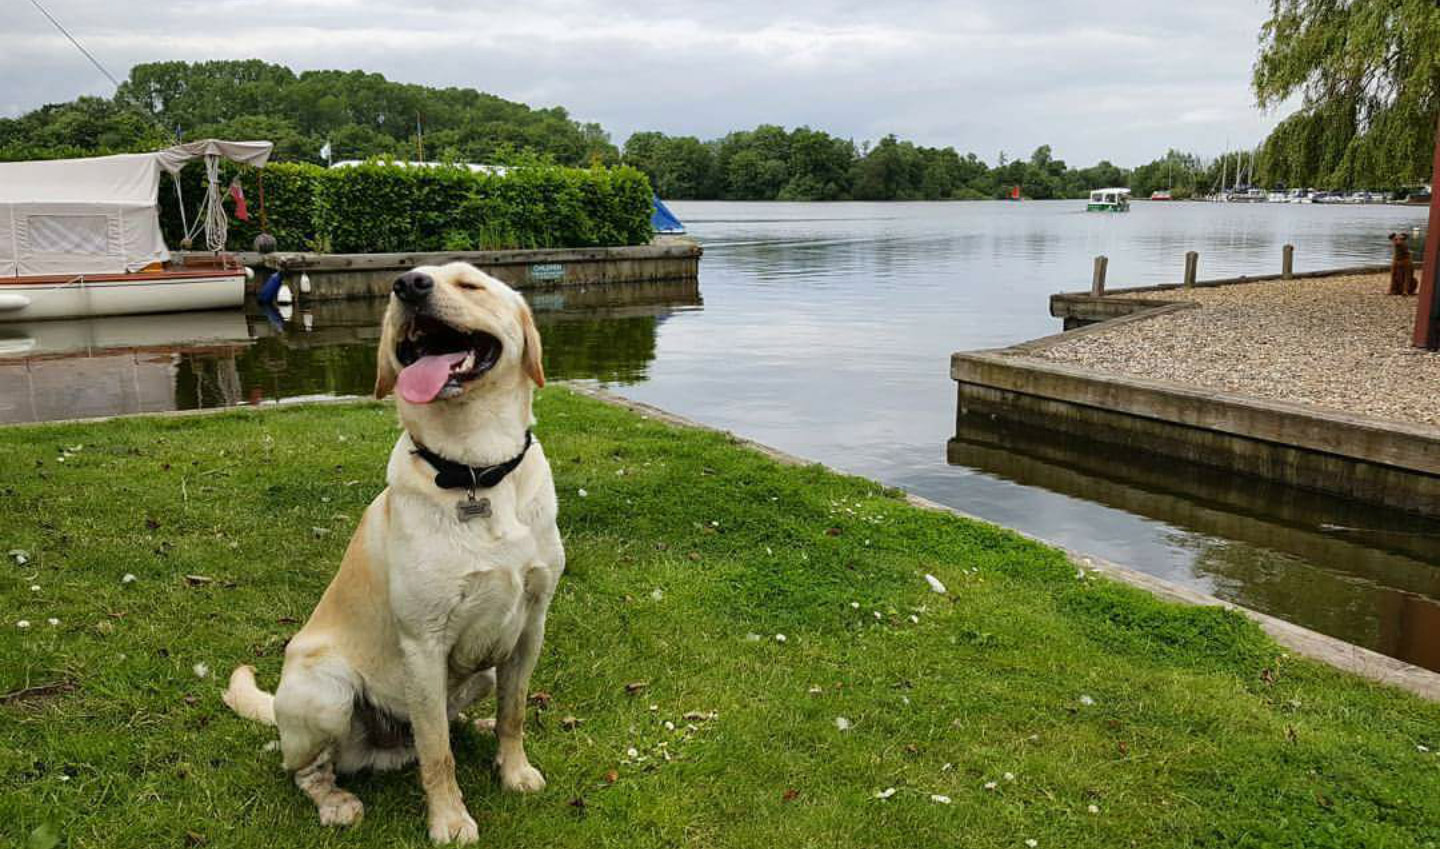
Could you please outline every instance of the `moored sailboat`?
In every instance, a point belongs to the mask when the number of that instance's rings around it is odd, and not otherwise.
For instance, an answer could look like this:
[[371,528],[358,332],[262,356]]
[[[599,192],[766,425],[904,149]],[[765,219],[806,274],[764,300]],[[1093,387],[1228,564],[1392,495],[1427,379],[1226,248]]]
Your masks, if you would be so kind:
[[[154,152],[90,158],[0,163],[0,321],[32,320],[240,307],[244,297],[245,270],[223,252],[225,220],[218,183],[219,159],[263,167],[271,152],[272,143],[202,140]],[[161,234],[158,211],[160,172],[177,175],[185,163],[203,158],[209,178],[204,220],[211,257],[174,263]]]

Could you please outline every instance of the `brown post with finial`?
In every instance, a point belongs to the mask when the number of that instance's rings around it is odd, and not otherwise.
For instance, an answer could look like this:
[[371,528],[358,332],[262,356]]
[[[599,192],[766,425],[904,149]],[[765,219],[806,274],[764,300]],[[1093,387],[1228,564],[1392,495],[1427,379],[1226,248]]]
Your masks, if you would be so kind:
[[1440,346],[1440,323],[1436,316],[1437,298],[1437,273],[1440,269],[1440,213],[1440,199],[1435,195],[1440,186],[1435,183],[1436,177],[1440,177],[1440,123],[1437,123],[1437,134],[1432,173],[1431,196],[1428,225],[1412,341],[1413,346],[1433,350]]
[[1198,252],[1190,251],[1185,254],[1184,287],[1189,288],[1193,287],[1196,281],[1198,266]]
[[1289,244],[1283,245],[1282,256],[1282,279],[1290,280],[1293,276],[1294,246]]

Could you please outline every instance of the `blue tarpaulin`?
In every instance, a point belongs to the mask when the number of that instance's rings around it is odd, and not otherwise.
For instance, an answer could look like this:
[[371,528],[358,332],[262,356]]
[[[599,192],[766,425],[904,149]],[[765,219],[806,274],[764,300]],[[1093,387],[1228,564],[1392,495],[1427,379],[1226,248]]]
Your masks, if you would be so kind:
[[666,206],[658,196],[653,196],[652,227],[657,234],[685,234],[685,228],[683,224]]

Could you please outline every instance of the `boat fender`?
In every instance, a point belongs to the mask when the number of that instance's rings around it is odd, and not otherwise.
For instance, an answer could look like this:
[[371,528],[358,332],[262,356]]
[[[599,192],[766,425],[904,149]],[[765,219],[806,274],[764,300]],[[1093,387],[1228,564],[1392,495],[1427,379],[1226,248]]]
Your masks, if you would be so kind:
[[0,311],[15,311],[23,309],[29,306],[31,302],[30,298],[24,295],[18,294],[0,294]]
[[281,319],[286,322],[290,321],[293,315],[294,307],[287,303],[282,303],[278,305],[278,313]]
[[253,268],[247,266],[244,270],[245,276],[247,282],[252,282],[255,277],[255,272]]
[[275,300],[278,305],[285,306],[292,304],[294,300],[293,292],[288,285],[282,282],[276,294]]
[[302,294],[310,294],[312,290],[312,286],[311,281],[307,273],[302,272],[299,283],[299,289]]
[[276,271],[268,278],[257,294],[257,301],[262,304],[269,304],[274,303],[278,293],[283,283],[281,272]]

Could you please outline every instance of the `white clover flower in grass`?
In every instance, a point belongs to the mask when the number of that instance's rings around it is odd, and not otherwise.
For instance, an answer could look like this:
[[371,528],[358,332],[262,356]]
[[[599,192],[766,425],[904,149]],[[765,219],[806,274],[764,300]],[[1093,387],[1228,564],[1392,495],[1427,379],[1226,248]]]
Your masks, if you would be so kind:
[[60,625],[60,619],[53,617],[47,618],[47,624],[53,627]]
[[205,678],[209,675],[210,669],[206,663],[202,662],[197,662],[192,668],[195,675],[199,678]]
[[930,797],[931,801],[937,803],[946,805],[951,804],[952,799],[948,796],[940,794],[932,794]]
[[1088,813],[1093,814],[1097,814],[1100,812],[1098,806],[1094,804],[1090,804],[1087,808]]
[[835,724],[838,730],[842,732],[847,732],[853,727],[851,721],[843,715],[835,718]]
[[983,788],[990,791],[996,790],[998,786],[997,782],[992,780],[985,783]]
[[626,752],[628,758],[632,759],[637,758],[639,754],[638,750],[634,747],[629,747]]
[[777,643],[783,643],[787,642],[787,637],[782,633],[777,633],[774,638]]
[[946,594],[947,590],[944,584],[937,578],[933,575],[928,573],[923,576],[933,592],[940,594]]
[[1025,845],[1031,849],[1035,849],[1038,845],[1038,841],[1032,838],[1024,841]]
[[34,592],[38,592],[41,590],[41,586],[37,584],[34,584],[29,587],[30,591]]
[[16,622],[16,627],[20,629],[28,629],[31,624],[28,620],[23,620],[23,619]]
[[1081,695],[1079,698],[1079,703],[1084,706],[1092,706],[1095,704],[1095,700],[1089,695]]
[[122,584],[127,584],[135,582],[138,578],[132,573],[126,573],[121,580]]
[[577,490],[577,495],[582,498],[588,497],[588,492],[583,487]]
[[655,601],[659,601],[663,600],[664,596],[662,589],[656,587],[651,594],[651,598]]
[[874,798],[883,800],[891,798],[897,792],[895,787],[889,787],[883,790],[878,791],[874,794]]
[[1004,780],[1008,782],[1013,782],[1016,778],[1014,774],[1010,772],[1006,772],[1003,776]]
[[850,607],[853,609],[860,609],[860,604],[855,601],[850,602]]

